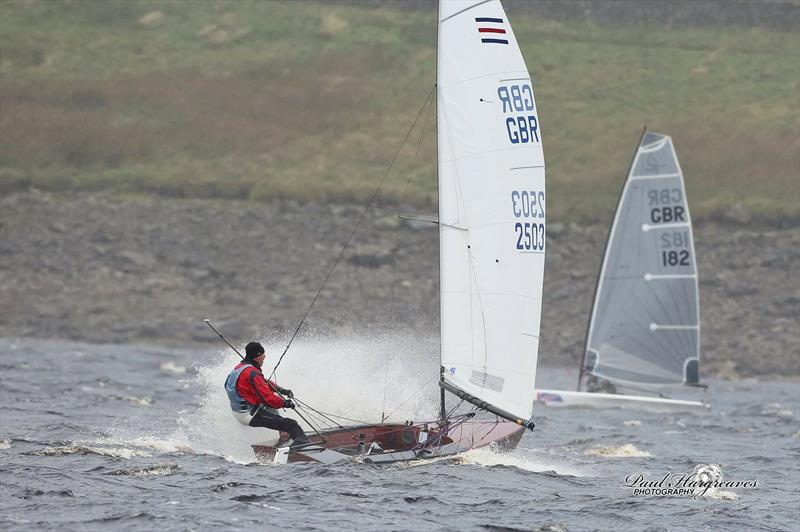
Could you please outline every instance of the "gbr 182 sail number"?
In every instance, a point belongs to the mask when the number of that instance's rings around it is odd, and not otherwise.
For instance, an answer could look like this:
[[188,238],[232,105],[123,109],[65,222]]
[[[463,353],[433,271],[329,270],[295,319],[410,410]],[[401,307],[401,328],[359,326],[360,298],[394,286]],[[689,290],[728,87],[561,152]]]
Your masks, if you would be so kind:
[[659,240],[659,246],[661,249],[661,259],[662,265],[666,267],[685,266],[691,266],[689,249],[690,243],[688,231],[668,231],[661,234]]
[[514,217],[522,220],[514,224],[516,239],[516,250],[530,252],[543,252],[545,245],[545,191],[527,190],[512,190],[511,195],[511,206]]

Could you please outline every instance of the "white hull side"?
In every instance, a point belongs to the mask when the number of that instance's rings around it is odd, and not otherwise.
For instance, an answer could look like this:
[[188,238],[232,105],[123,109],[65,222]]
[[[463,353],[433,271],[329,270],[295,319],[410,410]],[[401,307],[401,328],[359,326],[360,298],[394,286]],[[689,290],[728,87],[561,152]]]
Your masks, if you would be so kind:
[[537,389],[535,394],[536,400],[550,407],[586,407],[609,408],[631,408],[651,410],[672,411],[688,410],[703,412],[708,411],[710,407],[708,404],[698,401],[679,400],[654,397],[614,394],[556,390],[541,390]]

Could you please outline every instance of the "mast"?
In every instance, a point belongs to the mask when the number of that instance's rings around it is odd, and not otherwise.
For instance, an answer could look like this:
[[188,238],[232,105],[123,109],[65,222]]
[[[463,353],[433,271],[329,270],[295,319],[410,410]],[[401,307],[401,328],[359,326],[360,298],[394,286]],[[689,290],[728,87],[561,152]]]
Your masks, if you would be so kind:
[[445,425],[447,422],[446,403],[445,399],[444,376],[444,367],[440,365],[440,412],[439,419],[441,425]]
[[[439,188],[439,167],[438,162],[441,157],[439,152],[440,148],[438,138],[439,124],[438,101],[439,96],[438,91],[438,82],[439,70],[438,53],[440,44],[439,41],[439,26],[441,23],[438,13],[441,8],[437,12],[437,34],[436,38],[437,46],[437,51],[435,63],[435,74],[434,81],[435,101],[437,105],[436,120],[436,152],[437,156],[436,177],[437,191]],[[446,402],[445,391],[440,385],[440,412],[439,417],[441,426],[447,424]],[[444,382],[444,367],[441,363],[442,347],[442,337],[440,333],[440,383]],[[440,246],[439,275],[441,283],[442,270],[441,265],[441,244]],[[442,316],[442,300],[440,295],[440,325]]]

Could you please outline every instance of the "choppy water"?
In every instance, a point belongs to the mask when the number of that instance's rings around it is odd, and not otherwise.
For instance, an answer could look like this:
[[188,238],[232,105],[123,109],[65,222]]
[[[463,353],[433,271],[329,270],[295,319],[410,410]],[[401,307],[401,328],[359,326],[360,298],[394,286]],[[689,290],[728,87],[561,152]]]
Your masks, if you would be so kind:
[[[425,530],[429,529],[674,530],[726,529],[797,530],[800,519],[800,399],[797,384],[711,381],[713,412],[707,415],[649,413],[619,410],[536,410],[537,429],[525,435],[518,450],[510,455],[479,449],[455,459],[380,467],[363,464],[270,466],[253,463],[249,445],[263,436],[262,430],[239,426],[227,413],[221,382],[234,359],[223,353],[130,346],[100,346],[60,342],[0,339],[0,529],[5,530],[208,529],[219,525],[231,529],[292,529]],[[351,343],[343,341],[299,344],[291,353],[279,380],[307,401],[335,413],[361,418],[379,415],[383,399],[383,348],[407,353],[414,342],[395,338]],[[719,464],[725,480],[758,480],[757,488],[722,490],[705,498],[635,496],[622,485],[626,476],[640,471],[656,479],[667,473],[689,472],[698,464]],[[400,407],[396,418],[422,416],[435,411],[435,362],[422,354],[417,360],[391,361],[388,374],[403,376],[387,393],[387,411]],[[542,370],[550,386],[572,386],[576,376],[565,370]],[[433,386],[401,405],[417,388],[430,383],[433,374]]]

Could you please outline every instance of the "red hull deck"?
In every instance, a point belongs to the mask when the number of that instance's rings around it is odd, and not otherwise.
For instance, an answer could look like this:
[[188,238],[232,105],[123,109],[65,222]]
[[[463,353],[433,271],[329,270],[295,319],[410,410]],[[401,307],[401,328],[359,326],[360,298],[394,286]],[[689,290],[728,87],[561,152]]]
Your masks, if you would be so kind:
[[[254,444],[253,448],[258,459],[262,461],[281,461],[282,452],[287,462],[314,461],[324,463],[333,463],[350,460],[361,460],[372,463],[388,463],[446,456],[494,444],[501,449],[512,449],[517,446],[525,429],[513,422],[470,420],[462,423],[456,423],[442,431],[435,426],[428,431],[425,424],[406,425],[402,424],[384,424],[344,427],[323,432],[324,441],[317,435],[308,434],[312,444],[285,454],[285,447],[279,451],[288,438],[283,433],[279,445]],[[277,452],[280,459],[275,460]]]

